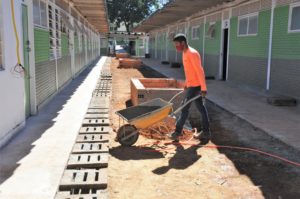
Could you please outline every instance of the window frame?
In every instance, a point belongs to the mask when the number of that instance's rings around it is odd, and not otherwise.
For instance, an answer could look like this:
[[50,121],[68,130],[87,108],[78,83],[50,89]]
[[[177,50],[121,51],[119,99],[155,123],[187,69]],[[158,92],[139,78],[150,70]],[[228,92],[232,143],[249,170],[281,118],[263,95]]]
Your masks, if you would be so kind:
[[[215,34],[214,36],[216,29],[216,21],[212,21],[214,22],[209,22],[209,26],[208,29],[205,29],[205,38],[208,39],[214,39]],[[212,27],[212,31],[210,32],[210,30]],[[209,34],[208,34],[209,32],[211,33]]]
[[[196,26],[192,26],[191,33],[191,39],[194,40],[198,40],[200,37],[200,25],[194,25]],[[196,32],[198,28],[199,30],[198,34],[195,38],[194,36],[194,32],[196,29]]]
[[[259,31],[259,14],[260,13],[256,12],[254,13],[253,13],[241,16],[238,17],[237,34],[238,37],[246,37],[257,36]],[[257,32],[253,34],[254,33],[249,34],[249,28],[250,24],[249,26],[250,18],[252,17],[257,17]],[[247,29],[246,34],[240,34],[240,21],[243,19],[247,19]]]
[[[49,3],[46,0],[37,0],[39,3],[39,19],[40,23],[38,24],[37,25],[34,21],[34,10],[33,13],[33,23],[34,27],[35,27],[48,30],[49,28],[49,17],[48,12],[49,14],[48,7]],[[45,12],[46,10],[46,19],[47,25],[45,26],[42,25],[42,18],[41,5],[41,1],[44,3],[45,3],[46,8]]]
[[[50,44],[50,51],[49,60],[51,61],[56,59],[60,59],[62,57],[61,40],[61,33],[62,35],[61,28],[61,21],[60,10],[61,10],[56,4],[52,3],[48,3],[47,9],[48,13],[48,17],[49,35],[51,30],[53,34],[51,38],[51,34],[50,37],[49,43],[51,39],[53,45]],[[52,18],[51,20],[49,17],[49,6],[51,6]],[[52,27],[49,26],[50,21],[50,19],[52,23]],[[57,19],[56,17],[57,14]],[[57,24],[58,26],[55,25]],[[54,40],[54,44],[53,42]],[[51,48],[52,47],[54,48]]]
[[290,4],[289,13],[288,29],[288,33],[300,33],[300,28],[296,30],[291,30],[292,21],[292,17],[293,9],[296,7],[300,7],[300,2],[295,2],[297,3]]

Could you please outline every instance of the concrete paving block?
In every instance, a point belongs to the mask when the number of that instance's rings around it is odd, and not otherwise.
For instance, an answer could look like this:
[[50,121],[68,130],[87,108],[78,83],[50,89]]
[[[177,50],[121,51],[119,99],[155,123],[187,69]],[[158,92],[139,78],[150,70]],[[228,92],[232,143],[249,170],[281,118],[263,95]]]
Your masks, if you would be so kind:
[[[75,194],[70,191],[62,191],[58,192],[56,196],[55,195],[55,199],[108,199],[108,191],[106,190],[96,190],[95,193],[92,193],[92,190],[90,194],[89,193],[85,194]],[[80,192],[80,189],[78,189],[78,192]]]
[[110,122],[109,119],[84,119],[82,125],[83,126],[109,126]]
[[112,81],[112,78],[110,77],[102,77],[98,80],[103,81]]
[[112,83],[108,82],[99,82],[101,83],[97,83],[96,86],[97,87],[111,88],[112,87]]
[[95,97],[111,97],[111,92],[107,93],[97,92],[93,92],[92,96]]
[[112,91],[110,90],[96,89],[95,88],[93,92],[96,93],[109,93]]
[[104,93],[107,92],[111,92],[111,88],[103,87],[96,87],[94,90],[94,92],[101,92],[99,93],[104,92]]
[[85,143],[83,142],[90,143],[99,142],[103,143],[104,142],[108,142],[109,140],[109,136],[106,134],[79,134],[77,137],[76,142],[79,143]]
[[112,128],[108,126],[103,126],[99,127],[93,126],[87,126],[85,127],[81,127],[79,133],[80,134],[108,134],[112,132]]
[[109,114],[87,114],[83,117],[86,119],[108,119],[109,118]]
[[95,89],[100,89],[107,90],[111,90],[112,88],[113,87],[109,84],[97,84]]
[[94,169],[74,170],[65,170],[62,177],[59,187],[59,190],[63,190],[69,188],[87,188],[106,189],[107,187],[107,168],[103,168],[98,170]]
[[109,109],[107,108],[88,108],[87,113],[88,114],[108,114],[109,113]]
[[112,85],[112,81],[108,80],[109,81],[103,81],[99,80],[98,82],[97,80],[97,84],[102,85]]
[[93,153],[91,154],[71,154],[68,161],[67,165],[67,169],[86,168],[104,168],[108,166],[108,164],[109,154],[104,153],[98,154],[100,153]]
[[101,72],[101,77],[112,77],[112,74],[107,72]]
[[81,153],[79,154],[88,153],[108,153],[109,151],[108,147],[108,143],[75,143],[73,147],[72,154],[76,154]]
[[101,97],[93,97],[90,102],[89,107],[92,108],[109,108],[110,103],[110,99],[107,97],[103,97],[99,96]]

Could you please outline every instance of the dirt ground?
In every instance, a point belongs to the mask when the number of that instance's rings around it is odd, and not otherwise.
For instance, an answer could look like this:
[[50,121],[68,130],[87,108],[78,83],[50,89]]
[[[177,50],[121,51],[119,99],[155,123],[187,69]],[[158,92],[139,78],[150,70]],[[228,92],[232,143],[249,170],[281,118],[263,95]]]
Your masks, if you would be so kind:
[[[300,198],[300,168],[269,157],[252,152],[222,148],[216,148],[216,145],[225,145],[255,148],[299,162],[300,158],[299,153],[280,142],[247,124],[230,114],[209,103],[208,108],[213,136],[212,140],[204,146],[197,146],[195,141],[182,142],[173,145],[170,141],[155,140],[140,136],[138,141],[133,147],[121,147],[119,143],[114,141],[115,133],[111,136],[110,156],[108,171],[108,178],[109,197],[115,199],[178,199],[186,198],[191,199],[214,198],[245,198],[249,199],[266,198],[274,198],[279,199],[284,198],[293,199]],[[130,78],[147,77],[161,77],[161,75],[146,67],[140,70],[134,69],[118,69],[118,60],[114,60],[111,68],[113,76],[113,90],[111,103],[110,116],[112,127],[117,131],[119,120],[115,113],[116,111],[130,106]]]

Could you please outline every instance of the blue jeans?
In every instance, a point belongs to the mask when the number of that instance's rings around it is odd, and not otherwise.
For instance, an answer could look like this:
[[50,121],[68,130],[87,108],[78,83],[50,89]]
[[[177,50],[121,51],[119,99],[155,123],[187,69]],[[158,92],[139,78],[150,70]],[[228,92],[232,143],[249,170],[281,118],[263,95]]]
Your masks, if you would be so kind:
[[[194,101],[199,112],[201,113],[202,117],[202,130],[205,132],[209,132],[209,120],[207,110],[202,101],[202,96]],[[190,103],[182,109],[181,114],[179,118],[176,123],[176,130],[174,130],[178,133],[182,133],[183,127],[187,119],[189,114],[189,110],[192,102]],[[201,94],[201,88],[199,87],[188,87],[186,91],[186,95],[184,100],[184,104],[185,103],[194,97]]]

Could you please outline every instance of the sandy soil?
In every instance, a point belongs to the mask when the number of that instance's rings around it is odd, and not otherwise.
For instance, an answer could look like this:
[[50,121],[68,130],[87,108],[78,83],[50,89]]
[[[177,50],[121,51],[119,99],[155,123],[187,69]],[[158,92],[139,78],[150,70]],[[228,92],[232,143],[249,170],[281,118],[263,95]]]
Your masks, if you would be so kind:
[[[166,199],[189,198],[193,199],[210,198],[245,198],[249,199],[264,198],[294,198],[299,196],[299,173],[299,169],[285,164],[279,161],[275,161],[271,158],[266,158],[254,153],[215,149],[216,144],[232,144],[242,146],[250,143],[248,139],[237,135],[241,129],[241,134],[247,135],[253,131],[253,127],[245,125],[238,128],[239,121],[216,107],[210,105],[209,110],[214,139],[205,146],[197,146],[195,141],[179,142],[182,144],[173,144],[167,140],[150,139],[149,136],[140,136],[136,144],[131,147],[121,147],[120,144],[114,141],[115,132],[111,135],[110,158],[108,170],[109,180],[108,178],[109,197],[115,199],[158,199],[162,198]],[[118,110],[125,108],[130,105],[130,78],[157,75],[145,69],[141,72],[136,69],[119,69],[117,60],[113,59],[113,63],[111,67],[111,71],[113,75],[113,89],[110,114],[111,124],[114,129],[118,130],[119,119],[114,113]],[[258,134],[264,142],[268,142],[272,138],[267,137],[263,134]],[[276,145],[278,154],[286,146]],[[286,149],[288,155],[295,152],[291,149]],[[297,159],[298,155],[289,157]],[[272,143],[277,142],[272,139]]]

